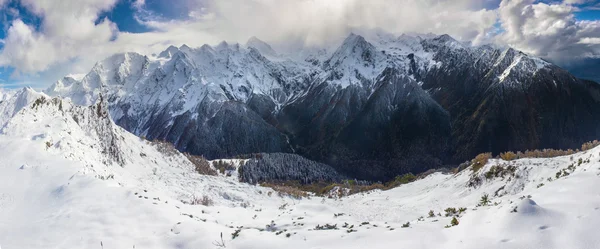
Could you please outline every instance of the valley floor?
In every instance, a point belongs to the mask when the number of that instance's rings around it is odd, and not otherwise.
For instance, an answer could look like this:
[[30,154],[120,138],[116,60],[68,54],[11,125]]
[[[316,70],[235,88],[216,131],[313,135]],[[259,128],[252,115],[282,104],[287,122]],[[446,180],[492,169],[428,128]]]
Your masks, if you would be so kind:
[[[105,155],[99,150],[96,138],[75,127],[73,121],[40,114],[34,119],[26,116],[16,125],[7,124],[0,135],[0,248],[5,249],[52,248],[146,249],[157,248],[233,248],[248,249],[289,248],[474,248],[576,248],[587,249],[600,248],[600,238],[597,231],[600,221],[600,147],[569,156],[545,159],[522,159],[509,162],[493,159],[475,174],[469,169],[456,174],[435,173],[423,179],[386,191],[374,191],[337,199],[317,197],[298,199],[280,195],[272,189],[240,183],[233,177],[199,175],[180,153],[166,154],[150,143],[117,128],[126,163],[122,166],[112,163],[101,163]],[[514,174],[489,179],[483,176],[495,165],[516,166]],[[467,209],[457,216],[458,225],[450,226],[452,218],[444,216],[448,207]],[[211,206],[183,204],[203,197],[213,202]],[[477,206],[484,194],[489,194],[490,205]],[[481,183],[469,188],[468,183],[472,177],[481,177]],[[435,217],[428,217],[431,209]]]

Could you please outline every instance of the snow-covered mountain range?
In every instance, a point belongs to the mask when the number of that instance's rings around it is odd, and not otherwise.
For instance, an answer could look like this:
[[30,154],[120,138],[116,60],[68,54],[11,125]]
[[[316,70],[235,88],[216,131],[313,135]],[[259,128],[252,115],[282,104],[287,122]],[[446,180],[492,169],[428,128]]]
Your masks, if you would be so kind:
[[107,101],[110,115],[116,124],[137,135],[171,142],[180,150],[212,158],[220,158],[256,152],[293,152],[331,165],[347,174],[366,179],[386,179],[408,171],[421,172],[434,167],[461,162],[483,151],[498,152],[539,148],[572,148],[600,136],[600,88],[596,83],[577,79],[562,69],[543,60],[509,48],[501,49],[490,46],[470,46],[457,41],[448,35],[403,36],[375,33],[365,37],[351,33],[335,50],[308,48],[289,54],[277,53],[271,46],[253,37],[245,45],[224,43],[196,48],[171,46],[157,56],[146,56],[135,53],[117,54],[96,64],[87,75],[62,78],[44,92],[50,96],[65,96],[78,105],[91,105],[102,95]]
[[[476,249],[481,248],[570,248],[593,249],[600,244],[595,228],[600,224],[600,146],[563,157],[511,160],[491,159],[477,171],[470,167],[456,173],[431,173],[415,181],[387,191],[376,190],[341,198],[309,196],[297,198],[270,188],[240,183],[235,177],[220,173],[214,176],[198,174],[189,158],[168,145],[143,140],[116,125],[108,115],[107,98],[99,98],[89,106],[79,106],[67,99],[55,98],[24,88],[0,103],[0,110],[11,110],[10,115],[0,115],[0,248],[13,248],[217,248],[261,249],[282,248],[387,248],[391,247]],[[237,167],[244,167],[247,160],[227,160]]]

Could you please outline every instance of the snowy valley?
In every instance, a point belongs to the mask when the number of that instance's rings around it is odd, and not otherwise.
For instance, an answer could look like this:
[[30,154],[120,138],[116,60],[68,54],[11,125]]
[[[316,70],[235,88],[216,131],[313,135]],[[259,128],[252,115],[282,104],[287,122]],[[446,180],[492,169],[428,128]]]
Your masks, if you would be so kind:
[[[600,241],[594,229],[600,222],[600,146],[569,155],[549,158],[527,158],[508,161],[493,159],[483,161],[474,172],[475,164],[458,172],[433,172],[417,180],[386,191],[377,190],[341,197],[335,195],[298,197],[269,188],[238,182],[236,170],[215,176],[199,174],[190,158],[167,145],[144,140],[116,125],[110,118],[106,101],[99,99],[87,106],[74,105],[69,99],[53,98],[25,87],[0,103],[0,155],[0,248],[243,248],[387,248],[395,247],[422,248],[598,248]],[[230,163],[243,169],[246,160],[230,159]]]

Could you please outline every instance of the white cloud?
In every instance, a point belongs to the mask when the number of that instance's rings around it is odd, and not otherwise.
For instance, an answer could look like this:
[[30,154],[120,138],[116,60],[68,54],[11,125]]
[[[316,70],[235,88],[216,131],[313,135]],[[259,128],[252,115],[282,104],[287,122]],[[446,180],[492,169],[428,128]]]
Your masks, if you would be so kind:
[[35,14],[43,17],[43,23],[39,30],[29,26],[19,19],[13,20],[4,40],[5,46],[0,53],[0,66],[9,66],[17,68],[17,72],[28,73],[33,73],[45,70],[52,64],[66,62],[84,54],[89,50],[100,49],[108,43],[116,30],[116,26],[108,20],[103,20],[96,26],[95,22],[100,12],[111,8],[117,0],[64,0],[60,1],[46,0],[22,0],[22,4]]
[[[565,60],[597,55],[600,54],[600,48],[597,44],[581,41],[591,41],[600,38],[600,21],[578,21],[575,17],[575,13],[579,9],[569,4],[548,4],[531,0],[503,0],[499,8],[500,14],[500,20],[505,32],[498,37],[498,41],[532,54],[555,60]],[[570,1],[570,3],[575,3],[578,1]]]
[[54,49],[44,36],[35,33],[33,29],[25,24],[20,20],[14,20],[11,26],[7,33],[7,38],[4,40],[5,46],[0,56],[0,65],[9,65],[26,72],[30,71],[43,70],[47,65],[46,58],[55,58]]
[[586,38],[582,38],[579,42],[579,43],[584,44],[596,44],[600,45],[600,38],[598,37],[591,38],[587,37]]
[[167,31],[179,27],[186,27],[190,30],[208,30],[214,35],[230,41],[243,41],[253,35],[272,42],[280,42],[299,39],[309,44],[320,44],[338,40],[352,30],[378,28],[394,33],[417,32],[447,33],[459,39],[468,40],[481,40],[487,32],[492,29],[497,17],[495,11],[487,10],[479,10],[474,7],[482,3],[478,0],[406,0],[402,1],[390,0],[330,0],[326,1],[314,0],[211,0],[213,1],[198,1],[203,8],[196,11],[191,11],[189,20],[173,22],[163,22],[152,20],[145,22],[149,26]]

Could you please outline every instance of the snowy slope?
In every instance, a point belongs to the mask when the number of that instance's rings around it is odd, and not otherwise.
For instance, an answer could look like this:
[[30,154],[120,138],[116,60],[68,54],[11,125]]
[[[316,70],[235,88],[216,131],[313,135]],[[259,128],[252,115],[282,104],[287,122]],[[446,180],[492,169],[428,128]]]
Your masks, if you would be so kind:
[[4,101],[14,94],[14,90],[0,88],[0,101]]
[[[199,175],[193,171],[193,165],[180,153],[142,140],[118,127],[107,117],[105,104],[99,102],[87,107],[73,105],[69,100],[47,99],[24,107],[7,122],[0,135],[0,246],[8,248],[219,248],[222,241],[227,248],[383,248],[398,247],[421,248],[596,248],[600,243],[595,231],[600,222],[600,148],[562,157],[543,159],[522,159],[510,162],[493,159],[475,175],[469,168],[457,174],[435,173],[415,182],[387,191],[375,191],[339,199],[313,198],[295,199],[279,195],[270,189],[239,183],[233,177]],[[496,165],[515,166],[515,172],[489,179],[483,175]],[[467,208],[466,212],[459,215],[459,225],[448,228],[451,218],[443,216],[447,207]],[[213,206],[183,204],[204,195],[215,201]],[[492,205],[476,207],[483,194],[489,194]],[[324,224],[337,225],[337,230],[315,230]],[[239,237],[232,239],[232,234],[240,228]],[[434,210],[435,217],[427,217],[429,210]],[[410,221],[410,228],[400,227]],[[468,184],[479,178],[478,184]]]

